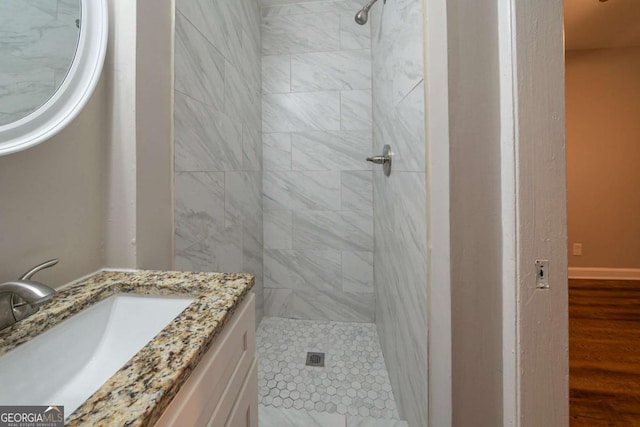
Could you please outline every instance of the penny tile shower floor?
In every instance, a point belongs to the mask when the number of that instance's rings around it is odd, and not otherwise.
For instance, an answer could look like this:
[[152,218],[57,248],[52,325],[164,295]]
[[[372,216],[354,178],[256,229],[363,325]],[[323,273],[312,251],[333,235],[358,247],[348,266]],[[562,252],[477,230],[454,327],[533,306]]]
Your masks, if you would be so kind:
[[[257,332],[259,403],[267,407],[313,411],[374,418],[398,419],[398,412],[383,358],[375,325],[369,324],[314,321],[267,317],[262,320]],[[325,367],[306,367],[307,352],[325,352]]]

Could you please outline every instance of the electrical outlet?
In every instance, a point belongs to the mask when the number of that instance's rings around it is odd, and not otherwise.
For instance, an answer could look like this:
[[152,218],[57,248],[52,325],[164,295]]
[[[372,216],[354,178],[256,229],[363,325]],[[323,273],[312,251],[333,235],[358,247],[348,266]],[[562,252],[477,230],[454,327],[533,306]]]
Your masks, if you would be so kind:
[[573,255],[576,256],[581,256],[582,254],[582,244],[580,243],[574,243],[573,246]]
[[550,287],[549,282],[549,260],[538,260],[535,262],[536,270],[536,289],[547,289]]

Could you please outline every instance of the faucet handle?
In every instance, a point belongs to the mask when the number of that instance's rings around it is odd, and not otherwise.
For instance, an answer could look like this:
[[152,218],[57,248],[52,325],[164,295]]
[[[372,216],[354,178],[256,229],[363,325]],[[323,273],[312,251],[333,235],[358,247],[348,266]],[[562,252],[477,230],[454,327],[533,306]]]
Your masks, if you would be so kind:
[[38,272],[44,269],[49,268],[59,263],[59,259],[52,259],[36,266],[31,269],[23,275],[21,276],[19,280],[30,280],[32,277],[34,275]]

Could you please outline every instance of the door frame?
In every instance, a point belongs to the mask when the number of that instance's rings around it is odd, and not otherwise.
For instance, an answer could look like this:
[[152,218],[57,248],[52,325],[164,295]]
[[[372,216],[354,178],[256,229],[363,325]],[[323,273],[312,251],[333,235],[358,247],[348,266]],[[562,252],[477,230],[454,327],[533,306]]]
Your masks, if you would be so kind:
[[[568,343],[568,298],[566,236],[566,177],[563,7],[562,0],[498,0],[500,25],[499,32],[501,71],[502,163],[503,193],[503,393],[505,426],[566,426],[569,422]],[[545,290],[536,289],[535,260],[548,259],[550,288]]]
[[[568,309],[566,235],[566,218],[563,7],[562,0],[497,0],[500,75],[502,264],[502,394],[504,426],[567,426],[569,422]],[[429,193],[429,285],[429,408],[430,426],[452,426],[452,357],[451,300],[450,217],[449,152],[447,10],[447,0],[422,0],[425,19],[425,76],[427,137],[427,186]],[[539,259],[550,260],[550,290],[536,290],[535,262]]]

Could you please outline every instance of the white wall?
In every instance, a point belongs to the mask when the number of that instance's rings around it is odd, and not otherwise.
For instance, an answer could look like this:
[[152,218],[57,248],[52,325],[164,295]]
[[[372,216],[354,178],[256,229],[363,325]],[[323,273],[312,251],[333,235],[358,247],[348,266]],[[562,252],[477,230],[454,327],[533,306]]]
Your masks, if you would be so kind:
[[110,0],[110,27],[109,46],[105,66],[105,74],[110,86],[109,129],[106,220],[105,225],[105,266],[115,268],[132,268],[173,269],[173,137],[172,133],[173,35],[173,2],[169,0],[162,1],[140,0],[133,2],[122,0]]
[[106,155],[108,124],[104,119],[108,113],[108,87],[103,76],[91,99],[79,116],[62,132],[40,145],[22,152],[0,157],[0,282],[14,280],[27,270],[43,261],[53,258],[60,258],[60,264],[39,274],[35,279],[55,286],[60,286],[74,279],[99,269],[103,264],[104,245],[103,228],[105,217],[105,195]]
[[[640,48],[626,48],[570,51],[566,53],[567,153],[568,241],[569,267],[596,268],[640,268],[640,193],[638,189],[640,181],[640,126],[638,122],[640,115]],[[572,255],[572,243],[582,243],[583,256]]]
[[136,198],[137,209],[136,216],[137,267],[144,269],[173,269],[173,263],[173,83],[174,77],[173,56],[174,0],[144,0],[137,3],[137,14],[136,97],[136,157],[137,161],[136,176],[137,185]]
[[107,186],[107,216],[105,224],[105,266],[115,268],[143,268],[168,270],[173,268],[173,94],[173,34],[174,2],[170,0],[157,1],[149,0],[110,0],[110,36],[105,71],[110,88],[109,132]]
[[432,0],[424,3],[425,71],[426,128],[427,144],[426,156],[428,244],[428,273],[429,373],[429,417],[432,426],[450,426],[452,422],[452,388],[451,367],[452,363],[451,326],[451,291],[450,287],[451,267],[450,232],[450,171],[449,126],[448,63],[447,11],[447,0]]
[[105,264],[110,267],[136,268],[136,113],[135,109],[136,97],[136,3],[123,0],[109,0],[109,46],[106,57],[104,74],[109,84],[109,114],[105,118],[109,123],[109,141],[107,153],[107,214],[105,226]]
[[497,3],[456,0],[448,2],[450,167],[451,240],[452,376],[453,426],[497,426],[502,424],[502,253],[500,120],[500,95]]

